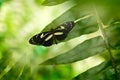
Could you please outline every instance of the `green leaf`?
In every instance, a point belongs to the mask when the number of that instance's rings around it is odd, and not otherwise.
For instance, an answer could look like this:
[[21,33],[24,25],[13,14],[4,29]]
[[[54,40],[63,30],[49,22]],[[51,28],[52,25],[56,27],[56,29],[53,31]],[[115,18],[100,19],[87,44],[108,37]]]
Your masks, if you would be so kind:
[[[115,70],[111,69],[112,68],[108,66],[110,66],[109,62],[105,62],[101,64],[88,70],[85,72],[73,78],[72,80],[89,80],[87,79],[92,80],[115,80],[114,71]],[[101,69],[104,69],[102,72]]]
[[0,9],[2,5],[2,0],[0,0]]
[[86,58],[87,58],[96,54],[98,54],[103,51],[105,50],[104,42],[103,41],[101,37],[97,37],[92,39],[87,40],[81,44],[79,44],[79,45],[75,47],[71,50],[63,54],[57,56],[53,58],[49,59],[46,61],[41,64],[44,64],[50,65],[61,64],[65,64],[74,62],[85,59]]
[[[66,1],[69,1],[67,0],[46,0],[41,4],[43,5],[52,6],[60,4]],[[38,0],[40,1],[42,0]]]
[[4,2],[5,3],[10,1],[12,0],[0,0],[0,9]]
[[34,0],[37,5],[39,5],[43,4],[44,1],[47,1],[45,0]]
[[111,48],[114,49],[118,49],[119,51],[120,47],[120,36],[119,38],[120,32],[120,20],[115,20],[115,21],[111,23],[109,27],[105,29],[106,35],[110,43]]
[[[43,31],[47,31],[53,29],[59,25],[65,22],[69,21],[73,21],[84,16],[91,14],[93,14],[92,18],[89,18],[81,21],[77,23],[73,30],[70,33],[67,39],[65,40],[69,40],[70,39],[81,35],[90,33],[95,31],[98,30],[96,18],[95,11],[95,7],[97,11],[99,16],[100,16],[100,19],[106,24],[110,21],[111,21],[112,18],[116,18],[118,16],[120,16],[120,15],[118,15],[119,8],[117,7],[120,7],[119,5],[114,5],[116,4],[120,1],[119,0],[115,0],[113,3],[112,0],[105,0],[107,1],[102,0],[98,1],[99,0],[95,0],[92,2],[89,0],[85,1],[87,0],[74,0],[74,2],[75,6],[70,9],[63,14],[57,18],[50,24],[47,26],[46,27]],[[117,15],[114,15],[110,12],[116,12],[115,14]],[[55,2],[54,0],[52,1]]]
[[[77,22],[73,28],[69,33],[67,37],[64,41],[70,40],[70,39],[81,36],[81,35],[88,34],[94,32],[98,30],[98,25],[97,27],[96,19],[95,21],[93,16],[88,17],[89,15],[83,16],[73,20],[72,18],[74,17],[72,16],[68,18],[69,14],[69,12],[67,13],[56,20],[51,23],[50,25],[46,26],[44,30],[43,31],[43,32],[47,31],[51,31],[50,30],[55,28],[60,25],[60,22],[62,24],[69,21],[74,21],[78,19],[81,19],[79,22]],[[82,19],[83,17],[84,19]],[[85,16],[86,18],[87,17],[86,19]]]
[[[118,80],[120,77],[120,71],[118,69],[119,69],[120,61],[119,63],[120,59],[120,50],[119,52],[120,44],[119,46],[120,42],[120,38],[118,37],[120,33],[120,22],[118,19],[117,21],[113,21],[105,30],[106,34],[106,38],[107,37],[109,42],[112,49],[111,48],[112,54],[112,55],[114,58],[114,63],[112,62],[111,61],[109,57],[109,55],[107,51],[104,52],[101,56],[105,58],[106,60],[105,62],[100,65],[96,67],[94,67],[83,73],[78,75],[79,76],[74,77],[73,80],[84,80],[82,79],[86,80],[88,79],[91,80],[115,80],[116,73],[115,75],[114,69],[112,69],[112,64],[116,65],[117,67],[118,73]],[[93,76],[95,77],[90,77]],[[94,76],[95,75],[97,76]]]
[[[99,16],[102,21],[106,24],[110,21],[111,21],[112,18],[115,18],[115,20],[118,15],[119,17],[118,13],[120,5],[117,4],[119,1],[120,0],[115,0],[113,3],[112,0],[105,0],[107,1],[101,0],[102,1],[95,0],[92,2],[89,0],[85,1],[87,0],[74,0],[74,2],[75,6],[74,6],[63,14],[54,20],[52,23],[47,26],[46,27],[43,31],[47,31],[55,28],[59,25],[65,22],[70,21],[74,21],[78,19],[83,17],[84,16],[88,15],[93,14],[92,19],[91,17],[80,21],[77,23],[73,29],[69,34],[66,40],[64,41],[66,41],[73,38],[77,37],[84,34],[89,34],[89,33],[97,31],[98,29],[97,21],[96,20],[95,9],[96,7],[96,12],[97,10]],[[111,12],[117,12],[115,13],[116,15],[111,14]],[[51,1],[55,2],[54,0]],[[116,3],[117,5],[115,5]]]

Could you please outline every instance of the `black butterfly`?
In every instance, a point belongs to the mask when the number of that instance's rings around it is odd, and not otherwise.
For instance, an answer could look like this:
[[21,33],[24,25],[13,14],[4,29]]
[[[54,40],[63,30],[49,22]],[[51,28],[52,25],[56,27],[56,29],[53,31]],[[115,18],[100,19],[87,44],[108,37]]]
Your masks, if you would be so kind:
[[56,40],[60,41],[65,39],[66,38],[68,34],[74,26],[75,24],[75,22],[74,21],[70,21],[68,22],[67,22],[58,26],[57,28],[53,29],[52,29],[49,31],[44,32],[34,35],[29,41],[30,44],[39,45],[47,46],[51,46],[54,42],[57,43]]

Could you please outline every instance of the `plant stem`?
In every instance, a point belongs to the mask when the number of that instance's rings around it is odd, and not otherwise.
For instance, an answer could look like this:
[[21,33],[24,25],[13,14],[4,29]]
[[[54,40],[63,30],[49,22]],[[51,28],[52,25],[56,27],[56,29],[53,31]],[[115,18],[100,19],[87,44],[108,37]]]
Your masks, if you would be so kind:
[[102,27],[99,27],[102,34],[102,38],[103,37],[106,48],[108,51],[112,64],[113,69],[114,69],[116,80],[118,80],[118,76],[117,67],[115,63],[115,61],[112,55],[111,48],[110,50],[110,45],[108,41],[107,37]]
[[76,23],[87,18],[91,17],[93,15],[89,14],[91,15],[87,15],[78,19],[73,22]]
[[[97,23],[98,23],[99,29],[101,33],[101,35],[103,39],[107,50],[107,49],[112,63],[112,67],[113,67],[115,74],[115,78],[116,78],[116,80],[118,80],[118,72],[117,72],[117,66],[116,67],[115,61],[112,55],[112,53],[110,48],[110,45],[109,43],[106,35],[105,32],[103,28],[104,27],[104,25],[100,19],[97,12],[96,9],[95,9],[95,14],[96,14]],[[95,8],[95,7],[94,7]]]

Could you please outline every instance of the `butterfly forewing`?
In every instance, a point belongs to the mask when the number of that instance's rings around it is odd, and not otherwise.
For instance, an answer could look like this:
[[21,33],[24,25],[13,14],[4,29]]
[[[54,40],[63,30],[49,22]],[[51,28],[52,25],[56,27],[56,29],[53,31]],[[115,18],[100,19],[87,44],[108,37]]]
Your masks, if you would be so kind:
[[53,44],[53,36],[50,35],[53,35],[49,32],[44,32],[40,33],[32,37],[29,41],[29,43],[33,44],[34,45],[40,45],[49,46]]
[[42,45],[47,46],[51,46],[53,43],[53,35],[54,34],[50,33],[46,35],[43,39]]
[[42,44],[42,38],[40,38],[41,33],[39,34],[37,34],[32,37],[29,41],[29,43],[34,45],[38,45]]

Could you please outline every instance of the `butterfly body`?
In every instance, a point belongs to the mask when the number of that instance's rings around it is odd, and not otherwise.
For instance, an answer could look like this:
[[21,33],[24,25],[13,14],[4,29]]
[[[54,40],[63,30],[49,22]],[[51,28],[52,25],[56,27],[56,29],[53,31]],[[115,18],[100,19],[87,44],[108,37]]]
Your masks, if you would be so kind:
[[30,44],[37,45],[50,46],[55,42],[56,43],[57,43],[56,40],[60,41],[64,40],[67,36],[68,34],[74,26],[75,25],[74,21],[71,21],[67,22],[58,26],[57,28],[53,29],[52,29],[49,31],[44,32],[34,35],[29,41]]

